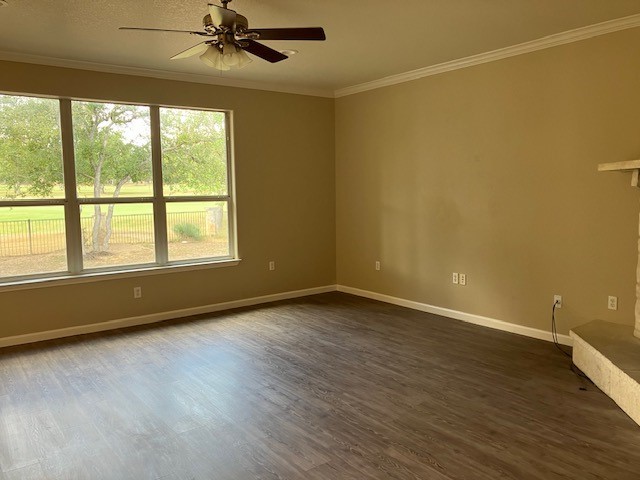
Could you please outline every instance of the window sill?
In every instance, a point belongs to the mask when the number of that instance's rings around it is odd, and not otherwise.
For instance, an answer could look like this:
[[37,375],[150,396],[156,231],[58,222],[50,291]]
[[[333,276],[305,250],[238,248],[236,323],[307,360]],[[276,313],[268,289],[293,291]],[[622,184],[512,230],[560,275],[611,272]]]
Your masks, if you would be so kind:
[[134,268],[128,270],[89,272],[76,275],[69,275],[44,278],[9,281],[5,283],[0,283],[0,293],[10,291],[77,284],[136,277],[154,275],[209,269],[237,266],[242,259],[226,259],[224,260],[212,261],[197,263],[160,266],[149,266]]

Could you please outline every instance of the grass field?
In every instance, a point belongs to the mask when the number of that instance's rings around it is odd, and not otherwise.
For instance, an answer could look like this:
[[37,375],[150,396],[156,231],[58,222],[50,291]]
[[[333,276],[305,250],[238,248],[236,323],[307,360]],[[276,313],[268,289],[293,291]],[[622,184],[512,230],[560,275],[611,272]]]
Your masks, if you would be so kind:
[[[62,219],[64,214],[62,206],[38,206],[36,207],[0,207],[0,221],[45,220]],[[198,202],[184,202],[167,204],[167,213],[182,212],[196,212],[214,206],[210,203]],[[152,188],[150,184],[131,184],[123,186],[120,197],[148,197],[152,195]],[[114,207],[114,215],[125,215],[146,214],[150,212],[150,203],[144,204],[119,204]],[[94,208],[90,205],[83,205],[81,212],[82,217],[94,217]],[[79,193],[80,197],[92,197],[92,187],[81,187]],[[65,198],[61,187],[57,187],[49,198]],[[102,195],[105,199],[113,196],[113,187],[108,185]],[[3,193],[7,191],[7,186],[0,185],[0,200]],[[188,195],[188,192],[181,192],[174,190],[171,195]],[[107,206],[102,206],[104,212]]]

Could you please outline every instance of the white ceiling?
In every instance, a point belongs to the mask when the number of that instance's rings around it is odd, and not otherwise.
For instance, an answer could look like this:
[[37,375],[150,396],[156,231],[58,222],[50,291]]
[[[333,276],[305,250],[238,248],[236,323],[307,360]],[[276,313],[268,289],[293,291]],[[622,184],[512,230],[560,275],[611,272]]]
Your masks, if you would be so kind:
[[328,38],[326,42],[263,42],[277,49],[297,49],[300,53],[280,63],[270,64],[257,58],[247,67],[239,71],[219,72],[203,65],[198,58],[170,61],[170,56],[200,41],[198,37],[186,34],[119,31],[118,26],[131,26],[199,30],[207,8],[206,0],[7,0],[8,6],[0,8],[0,57],[33,61],[39,57],[220,77],[228,81],[256,82],[288,88],[330,92],[377,79],[522,43],[581,27],[640,13],[640,0],[410,0],[392,1],[370,0],[234,0],[229,6],[249,18],[250,27],[288,27],[323,26]]

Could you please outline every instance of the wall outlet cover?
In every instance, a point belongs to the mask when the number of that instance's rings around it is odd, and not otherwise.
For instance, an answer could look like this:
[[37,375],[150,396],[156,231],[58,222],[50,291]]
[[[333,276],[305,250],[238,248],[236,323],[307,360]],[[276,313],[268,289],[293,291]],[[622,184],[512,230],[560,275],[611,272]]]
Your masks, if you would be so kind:
[[553,300],[554,305],[556,305],[556,308],[562,308],[562,296],[560,295],[554,295]]

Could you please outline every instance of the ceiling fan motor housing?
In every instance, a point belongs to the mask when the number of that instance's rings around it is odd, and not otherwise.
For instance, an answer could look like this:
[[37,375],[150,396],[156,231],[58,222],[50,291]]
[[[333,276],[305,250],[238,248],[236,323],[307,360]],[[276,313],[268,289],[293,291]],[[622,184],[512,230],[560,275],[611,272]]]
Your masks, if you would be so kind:
[[240,31],[248,29],[249,24],[248,23],[248,19],[242,15],[238,14],[237,13],[234,27],[234,31]]
[[[235,22],[231,25],[220,25],[223,27],[233,32],[241,32],[248,29],[248,19],[244,16],[236,13]],[[204,30],[208,33],[215,34],[218,30],[216,26],[213,22],[210,13],[203,17],[203,22]]]

